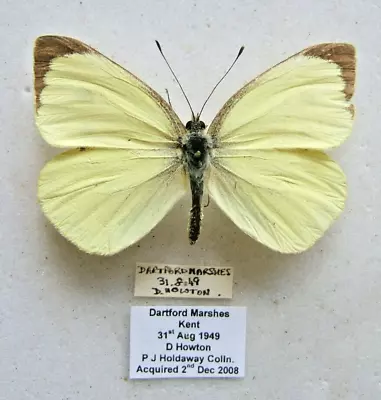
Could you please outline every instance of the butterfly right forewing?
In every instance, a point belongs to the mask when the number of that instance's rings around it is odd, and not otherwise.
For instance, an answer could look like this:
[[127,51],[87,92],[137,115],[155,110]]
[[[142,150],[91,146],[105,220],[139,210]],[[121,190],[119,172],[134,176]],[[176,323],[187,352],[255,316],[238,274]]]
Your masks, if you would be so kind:
[[354,91],[356,58],[354,46],[347,44],[340,44],[327,43],[310,47],[271,68],[247,84],[228,100],[211,124],[208,132],[225,147],[230,146],[258,149],[289,148],[326,149],[339,146],[350,134],[353,122],[354,108],[351,99]]

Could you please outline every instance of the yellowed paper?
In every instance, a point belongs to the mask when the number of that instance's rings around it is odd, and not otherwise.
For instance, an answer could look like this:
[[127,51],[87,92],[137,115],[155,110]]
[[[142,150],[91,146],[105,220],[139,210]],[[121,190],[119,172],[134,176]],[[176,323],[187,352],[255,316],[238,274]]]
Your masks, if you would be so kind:
[[233,267],[192,266],[184,265],[157,264],[137,263],[136,267],[135,284],[135,296],[142,297],[155,297],[210,298],[232,298],[233,271]]

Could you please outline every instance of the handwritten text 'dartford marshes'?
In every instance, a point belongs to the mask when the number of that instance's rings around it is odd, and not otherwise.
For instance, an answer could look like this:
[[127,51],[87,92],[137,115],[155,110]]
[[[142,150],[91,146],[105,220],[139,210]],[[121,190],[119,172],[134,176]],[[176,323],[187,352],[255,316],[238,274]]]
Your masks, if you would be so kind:
[[135,282],[135,296],[148,297],[177,297],[200,298],[232,298],[233,269],[229,267],[183,266],[160,264],[144,264],[138,263],[136,267]]

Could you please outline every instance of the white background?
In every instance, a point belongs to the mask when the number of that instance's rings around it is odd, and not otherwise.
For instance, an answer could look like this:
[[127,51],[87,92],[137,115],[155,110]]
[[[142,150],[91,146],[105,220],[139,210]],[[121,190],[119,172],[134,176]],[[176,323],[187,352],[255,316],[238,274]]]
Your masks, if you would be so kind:
[[[0,0],[0,7],[0,97],[0,235],[1,239],[0,258],[0,400],[94,400],[145,399],[166,400],[193,399],[223,400],[232,399],[268,400],[362,399],[373,400],[381,398],[381,248],[380,243],[381,213],[381,81],[381,5],[380,0],[258,0],[152,1],[144,0],[12,1]],[[204,114],[207,124],[232,93],[257,74],[306,46],[326,41],[350,41],[358,48],[358,77],[355,99],[357,110],[353,136],[333,155],[348,175],[349,197],[345,213],[323,239],[311,250],[301,255],[285,256],[270,251],[243,234],[213,205],[206,209],[201,240],[193,247],[189,246],[186,233],[189,199],[185,199],[140,243],[114,257],[104,258],[87,255],[77,250],[56,232],[43,217],[36,201],[36,183],[40,169],[55,152],[39,136],[33,122],[32,47],[36,36],[49,33],[70,35],[88,43],[141,77],[162,94],[169,87],[174,107],[185,122],[189,117],[189,111],[155,46],[154,39],[159,40],[197,111],[242,44],[247,47],[238,64],[213,97]],[[230,302],[203,301],[202,305],[225,304],[248,306],[247,349],[247,371],[245,380],[196,380],[128,381],[129,305],[153,304],[153,300],[133,299],[133,272],[136,261],[181,264],[232,265],[235,269],[234,299]],[[171,304],[202,304],[195,300],[180,300]],[[170,300],[156,299],[155,304],[169,304]]]

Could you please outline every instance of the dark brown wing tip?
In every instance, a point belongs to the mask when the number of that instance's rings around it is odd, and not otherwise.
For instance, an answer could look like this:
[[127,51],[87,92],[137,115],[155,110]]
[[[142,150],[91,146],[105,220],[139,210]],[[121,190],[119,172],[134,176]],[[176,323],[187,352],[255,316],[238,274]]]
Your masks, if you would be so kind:
[[52,60],[57,57],[63,57],[70,54],[79,53],[81,54],[94,51],[92,48],[77,40],[72,38],[63,36],[45,35],[46,36],[41,36],[36,39],[34,45],[34,77],[35,99],[35,106],[37,111],[40,105],[40,96],[43,89],[45,87],[44,78],[49,69]]
[[303,55],[322,58],[322,59],[336,63],[341,69],[342,73],[342,77],[345,83],[345,87],[344,92],[347,100],[349,101],[353,96],[356,76],[356,51],[354,46],[348,43],[324,43],[310,47],[303,51]]

